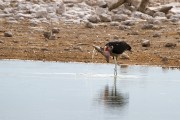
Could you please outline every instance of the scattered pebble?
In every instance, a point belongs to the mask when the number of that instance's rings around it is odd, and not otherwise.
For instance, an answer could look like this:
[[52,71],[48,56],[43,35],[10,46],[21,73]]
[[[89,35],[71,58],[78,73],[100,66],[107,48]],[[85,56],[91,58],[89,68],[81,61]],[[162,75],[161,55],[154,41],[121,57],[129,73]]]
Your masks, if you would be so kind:
[[131,26],[135,25],[135,21],[133,20],[125,20],[127,21],[123,21],[122,24],[124,25]]
[[49,51],[49,49],[47,48],[41,48],[42,51]]
[[166,57],[162,57],[162,61],[165,62],[169,61],[168,60],[168,58]]
[[112,26],[119,26],[119,22],[116,22],[114,21],[109,24]]
[[123,30],[130,29],[132,27],[124,25],[120,25],[118,26],[119,30]]
[[59,33],[60,31],[60,29],[58,28],[52,28],[52,33]]
[[175,43],[167,43],[166,42],[165,47],[169,47],[173,48],[177,46],[176,45]]
[[155,26],[152,24],[144,24],[142,27],[142,29],[151,29]]
[[46,39],[51,40],[55,40],[56,38],[57,37],[53,34],[51,33],[53,32],[45,31],[43,34]]
[[82,47],[78,46],[73,47],[74,50],[78,50],[82,52],[83,52],[83,51]]
[[157,32],[153,34],[153,37],[161,37],[161,34]]
[[118,40],[119,38],[118,34],[117,36],[116,34],[113,38],[113,39]]
[[165,13],[161,12],[157,12],[153,14],[153,17],[166,17]]
[[89,22],[86,22],[85,25],[86,28],[94,28],[95,26],[94,27],[93,23]]
[[4,35],[6,37],[12,37],[13,36],[12,32],[5,32]]
[[118,21],[119,22],[124,21],[129,19],[128,15],[122,14],[118,14],[116,15],[112,15],[112,20],[114,21]]
[[105,14],[101,14],[100,16],[99,14],[99,17],[102,23],[103,22],[111,22],[112,20],[110,15]]
[[92,15],[88,18],[89,22],[96,23],[100,22],[100,18],[96,15]]
[[149,47],[150,45],[150,40],[145,40],[147,39],[143,40],[141,44],[142,44],[143,47]]
[[180,31],[177,31],[177,34],[180,35]]
[[48,31],[44,31],[43,34],[45,38],[49,39],[52,33]]
[[0,39],[0,43],[4,44],[3,43],[5,42],[1,40]]
[[137,31],[133,31],[130,33],[127,34],[129,35],[139,35],[139,32]]

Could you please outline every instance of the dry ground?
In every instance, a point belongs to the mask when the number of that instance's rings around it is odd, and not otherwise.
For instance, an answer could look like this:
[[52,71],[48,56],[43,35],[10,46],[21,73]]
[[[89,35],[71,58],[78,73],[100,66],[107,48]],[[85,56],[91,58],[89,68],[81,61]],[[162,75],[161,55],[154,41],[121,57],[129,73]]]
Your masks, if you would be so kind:
[[[94,59],[92,61],[92,53],[93,49],[92,45],[94,44],[99,46],[103,46],[107,42],[113,40],[114,37],[127,41],[132,47],[133,52],[132,54],[125,52],[129,55],[130,59],[125,59],[119,58],[118,61],[119,64],[137,64],[150,65],[171,66],[175,66],[180,67],[180,24],[174,24],[169,22],[165,22],[161,25],[157,25],[154,29],[146,30],[141,29],[144,23],[139,23],[133,26],[128,30],[119,30],[117,27],[104,24],[95,27],[91,29],[86,27],[82,24],[69,24],[61,23],[57,25],[52,26],[60,29],[60,32],[55,36],[58,37],[54,40],[48,40],[44,38],[42,30],[48,30],[51,28],[45,24],[40,24],[36,27],[31,27],[28,21],[23,21],[19,24],[11,24],[1,21],[0,24],[0,59],[15,59],[32,60],[55,61],[60,61],[67,62],[71,61],[82,62],[106,62],[103,56],[99,54],[95,55]],[[151,47],[142,47],[141,43],[143,39],[151,40]],[[168,48],[163,46],[168,42],[175,43],[178,45],[174,48]],[[4,37],[4,32],[9,31],[13,32],[13,37]],[[159,37],[152,37],[157,32],[162,35]],[[110,61],[113,62],[113,60]]]

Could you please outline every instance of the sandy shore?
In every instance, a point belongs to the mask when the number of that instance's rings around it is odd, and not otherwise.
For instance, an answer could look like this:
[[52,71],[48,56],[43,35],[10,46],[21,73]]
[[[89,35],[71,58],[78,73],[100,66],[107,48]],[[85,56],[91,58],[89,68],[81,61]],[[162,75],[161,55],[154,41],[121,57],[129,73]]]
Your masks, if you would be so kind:
[[[121,30],[115,26],[111,26],[103,23],[99,25],[94,28],[86,28],[84,24],[71,24],[59,23],[61,24],[50,26],[58,28],[60,32],[56,34],[56,40],[50,40],[46,39],[43,35],[43,30],[49,30],[50,28],[45,24],[40,24],[35,27],[31,27],[28,21],[23,21],[18,24],[15,23],[11,24],[1,21],[0,34],[0,59],[14,59],[31,60],[54,61],[58,61],[67,62],[71,61],[80,62],[95,62],[102,63],[106,62],[104,58],[101,54],[96,54],[92,60],[93,47],[91,46],[94,44],[100,46],[104,46],[107,42],[112,40],[116,38],[124,40],[132,46],[133,53],[126,52],[130,59],[124,59],[119,56],[118,63],[121,64],[127,64],[150,65],[171,66],[175,66],[180,67],[180,28],[179,24],[175,24],[170,22],[163,22],[163,24],[157,26],[152,29],[142,29],[143,24],[145,23],[141,22],[136,24],[129,29]],[[141,43],[145,39],[150,40],[150,47],[142,47]],[[12,37],[5,37],[3,33],[7,31],[11,31],[13,35]],[[177,47],[165,47],[165,44],[169,42],[170,43],[175,43]],[[110,62],[113,62],[112,58]]]

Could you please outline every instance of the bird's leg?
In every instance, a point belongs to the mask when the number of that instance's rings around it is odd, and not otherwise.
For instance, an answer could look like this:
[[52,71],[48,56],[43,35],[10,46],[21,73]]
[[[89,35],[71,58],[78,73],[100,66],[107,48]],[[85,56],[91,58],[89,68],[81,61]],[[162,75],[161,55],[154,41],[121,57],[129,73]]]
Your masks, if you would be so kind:
[[117,57],[114,58],[115,66],[114,71],[114,75],[117,76]]

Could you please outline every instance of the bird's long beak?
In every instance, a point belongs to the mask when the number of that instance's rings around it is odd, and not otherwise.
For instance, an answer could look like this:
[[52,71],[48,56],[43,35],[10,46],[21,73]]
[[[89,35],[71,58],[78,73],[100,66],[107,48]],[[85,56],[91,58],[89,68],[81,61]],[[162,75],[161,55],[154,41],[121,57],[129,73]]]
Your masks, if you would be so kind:
[[93,46],[94,48],[104,56],[105,56],[104,49],[101,47],[94,45]]

